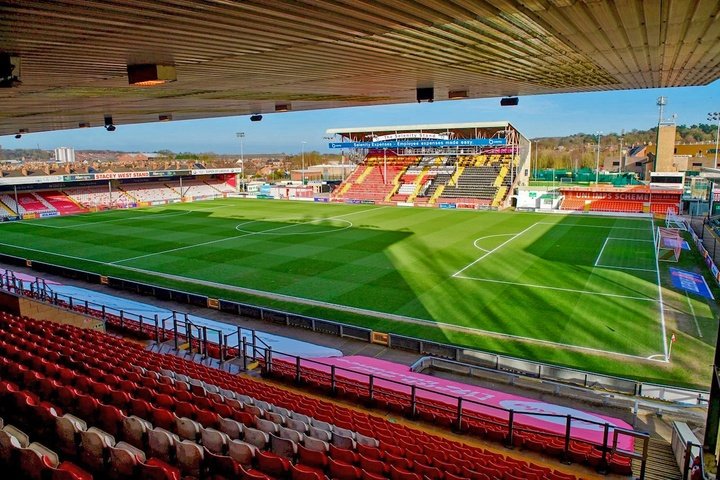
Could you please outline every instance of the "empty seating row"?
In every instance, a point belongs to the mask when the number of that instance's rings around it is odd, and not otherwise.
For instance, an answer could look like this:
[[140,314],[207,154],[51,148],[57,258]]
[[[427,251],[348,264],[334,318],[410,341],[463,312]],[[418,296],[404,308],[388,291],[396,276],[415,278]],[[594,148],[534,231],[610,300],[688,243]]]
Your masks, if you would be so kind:
[[[386,409],[410,415],[410,400],[408,395],[375,387],[374,399],[370,402],[366,385],[359,382],[340,378],[336,379],[336,392],[355,401],[372,403]],[[507,419],[470,412],[464,412],[463,429],[473,434],[498,442],[507,442]],[[446,404],[434,401],[424,400],[418,402],[415,414],[424,420],[451,428],[455,428],[455,411]],[[311,369],[303,368],[303,381],[312,386],[317,391],[330,390],[331,380],[329,374]],[[295,381],[295,366],[276,359],[272,371],[279,377]],[[599,451],[591,445],[573,440],[570,444],[571,449],[575,446],[584,449],[589,446],[592,451],[589,457],[596,456]],[[550,432],[535,430],[535,434],[544,436],[544,443],[550,443],[556,436]],[[125,327],[136,333],[140,327],[138,323],[125,319]],[[548,453],[562,457],[563,448],[559,449],[548,449]],[[341,429],[353,429],[355,425],[350,422],[344,422]],[[152,330],[146,323],[145,338],[150,338]],[[364,429],[361,425],[360,429],[365,435],[372,436],[374,432]],[[580,463],[594,464],[581,458]],[[82,310],[83,306],[77,306],[76,309]],[[166,332],[169,336],[173,332]],[[113,322],[120,320],[115,318]]]
[[580,199],[564,197],[561,204],[560,209],[562,210],[566,210],[581,211],[585,209],[586,200]]
[[108,187],[94,186],[92,187],[83,187],[66,189],[62,191],[75,202],[86,208],[100,208],[98,207],[112,208],[123,207],[135,202],[121,190],[116,189],[111,192]]
[[63,215],[82,213],[86,212],[87,210],[72,200],[72,199],[62,192],[58,191],[45,191],[37,193],[49,205]]
[[[190,417],[177,417],[176,412],[180,402],[175,396],[192,395],[203,411],[210,412],[229,404],[215,401],[222,388],[232,392],[245,392],[303,415],[313,414],[320,421],[331,420],[340,428],[351,427],[356,433],[355,439],[339,435],[340,441],[347,441],[346,448],[335,445],[333,438],[327,440],[328,447],[317,449],[326,456],[309,454],[304,449],[313,449],[301,441],[290,443],[279,441],[288,439],[274,433],[269,434],[269,454],[288,460],[288,470],[279,467],[279,479],[291,471],[294,478],[297,465],[315,461],[316,473],[346,480],[356,480],[372,473],[367,469],[374,469],[397,480],[418,480],[427,474],[433,475],[441,471],[443,479],[466,478],[534,478],[556,478],[551,470],[533,466],[521,461],[433,436],[371,416],[268,386],[254,380],[235,376],[171,356],[147,352],[138,346],[109,337],[101,333],[24,319],[0,318],[0,329],[6,332],[2,340],[6,360],[3,364],[3,372],[9,372],[11,362],[24,367],[28,362],[18,363],[19,351],[38,357],[29,359],[30,365],[39,367],[33,372],[46,378],[34,378],[27,366],[11,374],[39,393],[45,388],[51,390],[48,398],[59,401],[67,396],[70,389],[83,389],[76,400],[59,405],[84,420],[83,416],[94,419],[97,425],[122,436],[122,428],[107,420],[113,407],[125,415],[123,408],[153,424],[153,429],[164,428],[178,437],[186,428],[195,433],[196,443],[203,448],[187,447],[201,453],[200,468],[204,468],[207,445],[196,435],[200,428],[221,431],[218,427],[222,415],[190,412]],[[182,395],[183,388],[174,388],[186,382],[158,373],[164,370],[183,375],[204,378],[207,383]],[[104,407],[89,400],[98,396],[104,401],[111,401],[113,397],[107,388],[119,380],[115,387],[125,386],[133,392],[130,401],[118,392],[114,394],[120,406],[108,404]],[[262,431],[258,427],[274,429],[269,424],[258,421],[271,419],[253,416],[253,421],[243,417],[251,426],[241,421],[243,432]],[[63,378],[60,372],[50,376],[54,363],[63,363],[65,370],[71,369],[76,376],[65,373],[66,381],[58,386],[53,384]],[[49,335],[61,354],[37,343],[44,334]],[[377,446],[366,445],[360,442],[358,434],[381,440]],[[230,415],[248,412],[236,405],[225,412]],[[209,446],[211,437],[227,444],[225,437],[213,433],[205,440]],[[101,376],[104,387],[88,373],[91,369]],[[158,399],[169,407],[173,398],[175,411],[158,404]],[[278,454],[281,444],[285,449],[285,457]],[[152,408],[142,413],[142,408],[148,407],[141,402],[147,402]],[[333,459],[333,455],[344,455],[344,460]],[[14,348],[16,342],[29,349]],[[210,385],[216,385],[217,392],[209,391]],[[154,387],[138,386],[144,381]],[[310,441],[316,447],[323,444]],[[381,464],[369,462],[374,458]]]
[[129,196],[140,202],[149,202],[171,200],[180,198],[180,195],[178,191],[165,185],[154,183],[149,184],[141,184],[121,187],[124,192]]
[[[4,425],[3,419],[0,417],[0,470],[9,478],[21,478],[38,479],[49,478],[53,480],[89,480],[93,478],[91,474],[72,462],[68,461],[61,461],[58,454],[39,442],[30,442],[30,436],[20,429],[10,424]],[[2,414],[8,414],[5,410]]]
[[[225,183],[220,181],[208,182],[200,180],[191,180],[189,181],[183,182],[183,186],[181,192],[183,197],[206,197],[220,195],[223,193],[230,193],[234,192],[234,189]],[[177,190],[180,190],[179,185]]]
[[14,212],[18,212],[19,214],[36,213],[57,212],[56,209],[34,193],[24,192],[18,192],[16,197],[17,199],[17,203],[12,195],[4,194],[0,195],[0,201],[1,201]]

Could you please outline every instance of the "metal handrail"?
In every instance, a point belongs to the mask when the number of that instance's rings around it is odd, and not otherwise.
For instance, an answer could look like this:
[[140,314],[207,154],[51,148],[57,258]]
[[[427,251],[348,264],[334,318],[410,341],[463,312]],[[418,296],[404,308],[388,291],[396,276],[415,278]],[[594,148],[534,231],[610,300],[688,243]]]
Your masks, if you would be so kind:
[[[609,422],[601,422],[575,417],[569,414],[538,413],[514,410],[466,398],[387,378],[381,380],[410,390],[407,408],[411,417],[417,416],[419,406],[425,405],[442,412],[455,412],[454,427],[462,432],[467,419],[476,419],[491,424],[505,427],[506,431],[504,435],[506,446],[512,448],[514,435],[519,432],[528,431],[538,432],[534,429],[515,425],[517,415],[563,419],[566,427],[564,435],[540,430],[545,435],[564,439],[562,458],[569,459],[570,441],[574,440],[597,446],[602,453],[600,470],[608,470],[608,453],[615,453],[628,458],[638,458],[641,462],[641,470],[639,479],[644,480],[648,455],[649,433],[634,431],[620,427],[611,426]],[[264,372],[271,375],[276,366],[274,356],[286,357],[281,360],[294,368],[294,381],[301,383],[304,375],[308,375],[308,368],[315,375],[329,376],[330,391],[335,395],[343,385],[358,385],[358,381],[351,378],[359,376],[366,379],[368,398],[372,400],[379,393],[386,397],[407,400],[408,394],[386,389],[379,392],[375,384],[378,377],[372,374],[367,374],[334,365],[329,365],[320,361],[273,350],[267,348],[264,357],[265,361]],[[573,422],[578,422],[584,425],[592,424],[603,429],[603,441],[599,444],[587,440],[574,438],[571,433]],[[617,448],[619,435],[631,436],[643,442],[642,453],[631,452]],[[499,418],[492,420],[467,411],[466,404],[479,406],[500,413]],[[444,407],[418,398],[418,392],[426,392],[453,400]],[[311,367],[304,367],[302,362],[329,368],[330,372],[316,370]],[[343,377],[339,373],[347,373],[349,377]],[[503,423],[503,416],[508,419]],[[451,407],[454,402],[456,408]]]
[[[382,381],[410,389],[409,399],[407,393],[402,393],[384,388],[380,389],[375,385],[377,377],[334,365],[329,365],[320,361],[282,352],[276,352],[252,330],[252,360],[261,359],[264,372],[271,375],[274,369],[274,356],[284,357],[281,361],[295,367],[294,380],[300,383],[310,369],[313,375],[329,375],[325,372],[302,366],[302,362],[330,368],[329,378],[331,391],[337,394],[339,386],[359,384],[352,376],[365,377],[370,401],[378,394],[397,399],[401,402],[406,400],[410,416],[417,416],[419,406],[429,406],[438,411],[455,413],[454,425],[459,430],[463,430],[467,420],[477,419],[491,425],[505,427],[504,439],[508,447],[512,448],[514,435],[519,432],[535,430],[515,425],[515,415],[564,419],[566,427],[564,435],[543,431],[545,435],[564,439],[563,457],[568,458],[573,422],[595,425],[603,429],[603,441],[600,445],[587,440],[579,440],[597,446],[602,452],[601,469],[607,468],[607,452],[615,452],[630,458],[639,458],[642,462],[640,480],[644,479],[649,434],[642,432],[636,432],[612,426],[607,422],[598,422],[566,415],[517,411],[446,393],[434,391],[427,388],[382,377]],[[227,349],[227,338],[234,334],[238,334],[244,366],[247,367],[248,349],[246,338],[239,329],[231,334],[225,335],[220,329],[194,324],[185,312],[180,319],[176,311],[172,314],[175,348],[179,349],[178,341],[182,328],[192,351],[193,337],[197,339],[199,352],[205,359],[208,355],[208,346],[212,343],[218,345],[222,363]],[[637,453],[617,449],[617,439],[620,434],[632,436],[643,441],[643,452],[639,457]],[[498,412],[498,418],[492,419],[481,417],[465,408],[467,404],[480,406]],[[428,392],[448,399],[447,405],[440,405],[418,398],[418,392]],[[163,327],[160,328],[158,314],[154,316],[154,325],[157,338],[170,317],[163,319]],[[86,313],[90,314],[92,302],[83,301],[79,305]],[[218,333],[218,342],[210,342],[208,338],[208,330]],[[109,307],[98,305],[100,309],[92,309],[96,314],[99,310],[104,318],[108,313]],[[5,282],[0,275],[0,286],[10,285],[7,280],[11,277],[6,275]],[[70,301],[64,302],[69,308],[73,309],[73,297],[68,297]],[[119,309],[119,316],[121,324],[127,313]],[[22,287],[18,288],[14,280],[11,284],[23,294],[27,291]],[[60,304],[59,299],[63,295],[54,294],[54,304]],[[142,315],[137,315],[142,330],[144,319]],[[614,437],[610,445],[610,435],[611,431]],[[341,373],[347,373],[350,378],[344,377]]]
[[[589,378],[615,380],[630,383],[630,389],[627,393],[632,395],[665,400],[663,392],[667,393],[678,392],[686,395],[688,399],[693,399],[699,405],[706,404],[709,393],[704,391],[635,381],[625,378],[585,371],[569,367],[561,367],[564,371],[573,372],[585,378],[584,382],[561,382],[559,383],[587,387],[596,384]],[[478,351],[478,352],[495,358],[495,367],[489,365],[485,366],[474,363],[467,364],[471,369],[482,369],[520,376],[525,376],[553,381],[560,381],[556,378],[544,376],[543,373],[548,365],[535,361],[506,356],[494,353]],[[537,372],[508,370],[500,365],[501,359],[511,361],[518,360],[537,368]],[[96,306],[96,310],[102,310],[102,319],[106,318],[105,311],[109,315],[122,316],[132,320],[133,314],[101,305],[80,301],[85,304]],[[163,319],[161,326],[155,325],[155,335],[156,341],[166,341],[166,335],[173,329],[167,326],[167,319]],[[260,338],[254,334],[252,349],[253,358],[257,357],[257,343],[268,349],[269,345]],[[443,344],[400,335],[392,334],[393,338],[407,339],[433,345],[446,346]],[[6,282],[12,290],[13,282],[22,282],[15,280],[14,271],[6,270]],[[342,333],[342,327],[347,325],[333,321],[316,319],[309,317],[303,317],[312,322],[317,321],[340,326]],[[661,390],[661,396],[649,395],[643,391],[648,387]],[[434,357],[429,361],[436,362],[440,361],[461,365],[465,364],[440,357]],[[410,368],[416,372],[418,364],[428,360],[428,357],[423,357]],[[146,318],[135,315],[135,321],[143,323],[143,330]],[[65,297],[70,304],[74,305],[78,302],[70,297]],[[283,312],[267,309],[264,311],[279,313]],[[605,388],[611,388],[604,384],[599,384]],[[558,369],[557,365],[551,368]],[[351,326],[358,329],[362,327]],[[260,309],[261,314],[264,309]]]
[[694,462],[691,464],[691,459],[693,459],[697,456],[692,453],[693,449],[698,449],[698,455],[701,459],[698,465],[700,474],[700,478],[704,479],[708,478],[706,475],[704,461],[702,462],[703,446],[695,443],[691,441],[687,441],[685,446],[684,463],[682,470],[682,476],[683,480],[694,480],[692,476],[694,466]]

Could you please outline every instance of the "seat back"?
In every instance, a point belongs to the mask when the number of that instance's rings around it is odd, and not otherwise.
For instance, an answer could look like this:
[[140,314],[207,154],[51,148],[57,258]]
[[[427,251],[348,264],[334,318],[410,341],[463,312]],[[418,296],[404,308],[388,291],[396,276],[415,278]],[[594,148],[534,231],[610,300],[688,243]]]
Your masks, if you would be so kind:
[[309,449],[318,451],[327,452],[329,449],[329,444],[325,441],[308,436],[304,436],[303,441],[304,446]]
[[271,451],[277,455],[289,459],[293,459],[297,453],[297,446],[295,442],[286,438],[282,438],[274,434],[270,434],[270,443]]
[[66,414],[55,419],[55,430],[60,452],[69,455],[77,455],[80,438],[80,433],[87,430],[87,426],[84,421],[70,414]]
[[139,464],[145,462],[146,457],[144,452],[131,444],[122,441],[113,446],[109,447],[109,458],[108,462],[109,472],[109,476],[116,479],[129,478],[134,475]]
[[109,447],[115,446],[115,439],[107,433],[95,427],[91,427],[86,431],[80,431],[81,442],[80,455],[81,462],[94,472],[104,470]]
[[199,477],[201,472],[204,455],[204,450],[196,443],[188,440],[184,440],[176,444],[176,456],[178,466],[182,474],[194,477]]
[[186,417],[176,418],[176,427],[177,435],[183,440],[187,440],[196,441],[199,439],[200,431],[200,424],[189,418]]
[[332,435],[332,444],[340,448],[343,448],[353,450],[356,448],[356,442],[352,438],[336,433]]
[[148,431],[153,428],[152,424],[146,420],[136,416],[132,415],[123,419],[122,430],[123,437],[126,442],[140,449],[145,449],[147,442]]
[[18,464],[22,478],[30,480],[42,480],[48,473],[51,469],[56,467],[59,463],[57,455],[53,452],[40,444],[34,442],[27,447],[18,449]]
[[279,429],[279,436],[297,443],[303,442],[304,435],[296,430],[280,426]]
[[150,456],[157,458],[165,462],[170,463],[175,450],[175,444],[180,441],[177,436],[166,430],[158,427],[148,431],[148,447]]
[[242,438],[244,428],[242,424],[233,419],[227,418],[221,418],[219,422],[219,430],[227,435],[231,439],[238,439]]
[[228,444],[228,455],[242,465],[249,465],[253,464],[258,448],[254,445],[238,440],[231,440]]
[[266,419],[260,418],[256,418],[256,428],[261,431],[271,434],[270,433],[274,434],[278,433],[278,424]]
[[219,455],[224,455],[227,450],[227,446],[231,439],[224,433],[211,428],[201,428],[200,434],[203,446],[212,453]]
[[267,445],[269,441],[269,435],[266,433],[257,429],[249,427],[245,427],[244,430],[243,440],[247,443],[253,444],[259,449],[264,449]]

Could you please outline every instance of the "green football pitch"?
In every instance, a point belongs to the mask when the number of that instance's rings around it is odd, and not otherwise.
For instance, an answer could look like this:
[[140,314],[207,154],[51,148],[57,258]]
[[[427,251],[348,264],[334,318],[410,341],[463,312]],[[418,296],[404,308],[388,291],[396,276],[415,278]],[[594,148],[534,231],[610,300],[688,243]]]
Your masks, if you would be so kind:
[[0,225],[0,252],[106,274],[184,288],[211,295],[289,309],[399,333],[472,346],[484,346],[468,339],[482,338],[519,343],[514,354],[542,359],[533,349],[568,349],[574,352],[614,356],[626,360],[665,359],[668,333],[663,305],[662,268],[656,260],[651,219],[489,212],[233,199],[131,210],[121,210]]

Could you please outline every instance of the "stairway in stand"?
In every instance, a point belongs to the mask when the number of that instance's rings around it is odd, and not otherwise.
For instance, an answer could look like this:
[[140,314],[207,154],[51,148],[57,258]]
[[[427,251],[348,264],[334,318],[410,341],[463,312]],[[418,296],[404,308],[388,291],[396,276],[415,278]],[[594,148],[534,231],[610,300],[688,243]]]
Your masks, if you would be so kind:
[[[676,461],[671,445],[663,439],[650,438],[648,449],[648,460],[645,478],[647,480],[680,480],[682,475]],[[640,461],[633,459],[633,473],[637,476],[640,472]],[[636,452],[641,454],[641,446],[640,442],[636,442]]]

